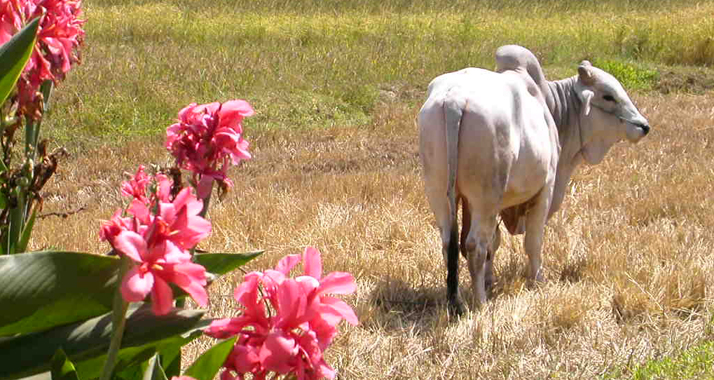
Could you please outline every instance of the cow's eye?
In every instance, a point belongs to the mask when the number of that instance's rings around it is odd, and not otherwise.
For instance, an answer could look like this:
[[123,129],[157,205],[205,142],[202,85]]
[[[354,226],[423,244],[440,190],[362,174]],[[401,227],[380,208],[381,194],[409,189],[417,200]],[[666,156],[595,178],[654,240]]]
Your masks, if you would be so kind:
[[615,98],[613,96],[609,95],[604,95],[603,98],[604,100],[612,102],[615,102]]

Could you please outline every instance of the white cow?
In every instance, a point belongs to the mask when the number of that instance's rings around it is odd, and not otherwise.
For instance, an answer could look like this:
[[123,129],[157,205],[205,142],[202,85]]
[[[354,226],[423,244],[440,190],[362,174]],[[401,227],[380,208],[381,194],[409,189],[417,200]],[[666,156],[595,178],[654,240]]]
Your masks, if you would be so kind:
[[[428,200],[441,232],[443,254],[447,268],[447,295],[450,311],[460,315],[464,310],[458,291],[458,275],[459,243],[471,274],[474,299],[477,304],[482,304],[487,300],[486,290],[493,282],[493,258],[500,242],[498,215],[512,234],[525,233],[525,250],[528,257],[528,281],[542,281],[541,254],[544,226],[547,220],[561,205],[568,182],[575,168],[584,161],[591,165],[599,163],[613,144],[625,139],[636,143],[649,132],[648,122],[639,112],[619,82],[609,74],[585,61],[581,62],[576,76],[558,81],[546,81],[536,56],[521,46],[507,45],[496,51],[497,72],[476,68],[469,68],[439,76],[428,85],[428,97],[418,116],[420,139],[420,155]],[[462,204],[463,225],[460,242],[458,237],[457,206],[460,200]]]

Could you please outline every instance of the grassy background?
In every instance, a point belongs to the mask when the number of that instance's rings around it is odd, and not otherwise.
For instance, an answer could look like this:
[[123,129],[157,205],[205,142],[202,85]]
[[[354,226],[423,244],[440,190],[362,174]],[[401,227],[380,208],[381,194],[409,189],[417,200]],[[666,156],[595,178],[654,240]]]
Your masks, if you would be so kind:
[[262,128],[311,128],[335,125],[364,125],[370,120],[381,93],[397,93],[404,102],[418,102],[428,81],[438,74],[469,66],[493,67],[493,53],[498,46],[516,42],[533,49],[553,78],[573,75],[576,63],[585,58],[604,63],[628,79],[627,84],[647,89],[652,86],[653,69],[669,66],[711,65],[714,61],[714,7],[711,3],[626,1],[595,2],[549,1],[528,2],[466,1],[411,2],[407,1],[211,1],[129,1],[86,0],[87,37],[82,68],[75,71],[58,95],[60,105],[52,117],[54,136],[67,144],[88,137],[122,137],[157,135],[174,115],[179,105],[240,97],[250,99],[260,111],[254,122]]
[[[46,133],[73,153],[46,191],[45,212],[84,209],[66,219],[44,218],[37,227],[33,248],[55,247],[96,252],[107,250],[96,238],[98,224],[124,202],[117,192],[124,172],[133,172],[138,164],[164,164],[168,159],[162,147],[163,130],[173,122],[179,109],[189,103],[247,99],[258,112],[245,123],[255,158],[231,173],[237,187],[211,210],[215,230],[204,249],[215,251],[268,250],[250,269],[266,269],[284,254],[299,252],[306,244],[320,247],[328,270],[348,270],[357,276],[359,292],[347,301],[356,308],[362,325],[345,329],[327,355],[342,379],[681,378],[711,375],[712,308],[714,231],[714,178],[711,171],[714,116],[714,2],[668,1],[322,1],[318,0],[264,1],[153,1],[85,0],[87,38],[82,63],[55,92],[53,112],[44,123]],[[586,58],[621,78],[654,130],[639,146],[617,145],[600,166],[585,167],[575,176],[564,209],[549,223],[544,249],[544,266],[549,283],[537,289],[525,289],[521,238],[505,237],[496,262],[497,285],[491,303],[456,323],[447,323],[444,304],[444,273],[438,238],[423,192],[418,165],[414,117],[423,100],[427,83],[438,74],[468,66],[492,67],[496,47],[515,42],[535,51],[551,80],[573,75],[578,62]],[[212,316],[234,314],[231,293],[242,275],[238,273],[211,287]],[[200,341],[185,353],[188,360],[210,342]],[[467,271],[463,265],[461,285],[468,288]]]

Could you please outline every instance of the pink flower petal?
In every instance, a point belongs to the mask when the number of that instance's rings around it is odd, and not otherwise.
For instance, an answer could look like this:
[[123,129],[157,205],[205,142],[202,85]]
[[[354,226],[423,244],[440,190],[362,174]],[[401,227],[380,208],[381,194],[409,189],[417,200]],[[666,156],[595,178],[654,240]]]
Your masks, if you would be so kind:
[[197,196],[201,199],[205,199],[211,194],[214,179],[212,176],[203,175],[199,182],[196,186]]
[[264,372],[265,370],[262,368],[259,355],[260,351],[260,346],[256,346],[248,344],[240,344],[240,340],[234,347],[229,359],[232,359],[232,363],[233,367],[239,374],[248,373]]
[[134,199],[131,203],[127,210],[128,213],[132,215],[137,219],[143,224],[150,224],[152,217],[144,198],[144,200]]
[[176,210],[180,210],[181,208],[186,207],[188,215],[195,216],[199,214],[203,207],[203,202],[193,195],[190,188],[183,188],[177,195],[173,203]]
[[135,266],[125,275],[120,288],[124,300],[128,302],[138,302],[143,301],[153,288],[154,282],[154,277],[151,272],[141,274],[139,266]]
[[189,294],[200,306],[205,307],[208,305],[208,297],[205,288],[206,283],[205,268],[201,265],[190,262],[186,262],[184,263],[173,265],[174,275],[174,283]]
[[304,253],[304,257],[303,262],[305,273],[305,275],[310,276],[320,281],[322,275],[322,271],[321,256],[320,252],[314,247],[306,247]]
[[173,306],[173,293],[170,287],[164,280],[157,276],[155,276],[155,282],[154,286],[152,290],[152,309],[155,315],[164,315],[170,312]]
[[225,339],[236,335],[242,331],[249,324],[250,320],[242,316],[235,318],[229,318],[214,320],[204,331],[205,334],[214,338],[221,339]]
[[153,247],[151,261],[155,262],[171,264],[178,264],[190,261],[192,256],[188,251],[181,248],[169,240],[165,240]]
[[320,302],[325,306],[332,310],[336,314],[342,317],[349,323],[356,326],[359,322],[357,317],[352,308],[347,304],[343,301],[339,299],[331,297],[321,297]]
[[157,195],[158,199],[162,202],[169,202],[169,198],[172,185],[172,181],[164,174],[157,174],[155,177],[158,186]]
[[144,257],[147,253],[147,247],[146,242],[142,236],[132,231],[122,231],[115,239],[115,244],[114,248],[119,252],[127,256],[136,262],[144,262]]
[[278,301],[278,305],[275,305],[278,312],[279,326],[287,328],[290,327],[295,327],[302,323],[306,320],[307,296],[302,287],[298,282],[292,279],[287,279],[280,284],[277,291]]
[[280,260],[276,266],[275,270],[284,274],[284,275],[288,275],[291,269],[300,262],[301,259],[299,255],[288,255]]
[[320,282],[320,286],[319,290],[320,294],[352,294],[356,289],[356,284],[354,278],[350,273],[344,272],[333,272],[324,277]]
[[298,348],[294,339],[288,336],[284,335],[282,331],[273,331],[266,339],[260,350],[259,356],[262,364],[267,370],[274,371],[281,374],[287,374],[292,371],[293,366],[290,362],[295,362],[295,357],[298,353]]
[[[254,111],[250,104],[244,100],[231,100],[224,103],[223,104],[219,112],[220,122],[220,126],[237,126],[238,128],[243,118],[254,115]],[[237,132],[242,133],[241,129],[236,129]]]

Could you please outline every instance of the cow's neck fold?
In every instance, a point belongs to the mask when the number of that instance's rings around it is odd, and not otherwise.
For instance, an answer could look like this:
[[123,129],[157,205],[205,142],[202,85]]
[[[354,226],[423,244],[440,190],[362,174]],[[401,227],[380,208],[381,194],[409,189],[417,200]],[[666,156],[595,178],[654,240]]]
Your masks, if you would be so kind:
[[565,143],[573,139],[571,138],[579,139],[578,135],[580,132],[577,125],[581,109],[581,103],[574,91],[574,87],[577,77],[572,77],[556,81],[549,81],[548,86],[554,101],[552,106],[549,105],[549,109],[556,125],[558,130],[561,148],[564,148]]
[[582,143],[580,121],[580,116],[582,104],[574,90],[577,76],[556,81],[548,82],[548,88],[553,99],[553,103],[548,105],[549,109],[557,128],[561,149],[558,163],[553,196],[548,218],[560,208],[571,176],[582,159],[580,152],[582,148]]

